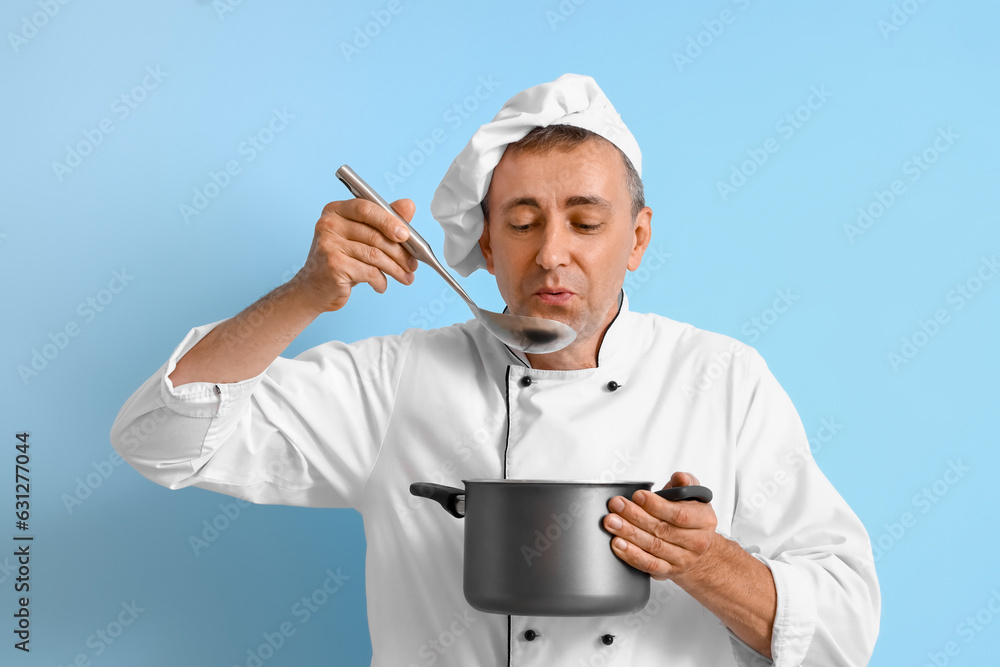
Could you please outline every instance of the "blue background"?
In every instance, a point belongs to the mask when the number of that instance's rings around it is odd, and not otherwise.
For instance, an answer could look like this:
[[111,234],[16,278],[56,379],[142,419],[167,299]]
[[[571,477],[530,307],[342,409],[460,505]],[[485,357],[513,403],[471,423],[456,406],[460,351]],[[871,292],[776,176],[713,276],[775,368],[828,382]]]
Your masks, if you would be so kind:
[[[654,211],[652,249],[670,259],[632,277],[631,306],[734,336],[758,348],[800,412],[820,466],[861,517],[878,548],[884,614],[872,665],[921,665],[954,641],[950,665],[996,664],[1000,623],[987,604],[1000,605],[996,499],[1000,281],[989,264],[1000,250],[997,209],[999,5],[988,2],[875,2],[541,3],[446,3],[386,2],[98,3],[10,0],[0,10],[3,144],[0,261],[3,283],[0,443],[2,543],[13,545],[14,433],[31,432],[32,650],[29,656],[11,648],[15,602],[12,546],[0,550],[0,664],[68,665],[81,653],[95,665],[247,665],[248,653],[287,620],[297,630],[264,665],[369,664],[364,587],[364,536],[357,512],[249,505],[231,520],[234,499],[198,489],[171,492],[110,461],[109,428],[126,398],[161,365],[191,327],[228,317],[292,276],[305,259],[316,220],[326,202],[349,197],[333,172],[347,162],[389,199],[414,198],[417,227],[436,249],[444,242],[428,208],[434,189],[454,156],[510,95],[568,72],[594,75],[642,146],[647,201]],[[393,283],[385,296],[359,286],[345,310],[319,318],[285,352],[289,357],[324,341],[399,332],[421,319],[436,327],[470,317],[427,267],[410,288]],[[305,624],[291,609],[323,584],[328,568],[350,578]],[[294,116],[251,159],[243,143],[266,128],[277,110]],[[483,272],[462,282],[486,306],[501,307],[493,279]],[[110,645],[95,638],[132,602],[143,611]],[[189,538],[203,534],[206,521],[228,526],[196,554]],[[240,168],[224,188],[203,190],[230,160]],[[445,136],[430,155],[409,156],[437,129]],[[196,189],[215,196],[186,221],[180,205],[194,206]],[[85,155],[69,172],[58,167],[82,141]],[[780,290],[794,298],[785,312],[770,311]],[[959,623],[979,613],[980,631],[960,632]],[[879,215],[852,232],[862,206]],[[820,441],[823,419],[838,424],[834,437]],[[748,163],[772,139],[766,163]],[[413,172],[390,183],[403,160]],[[944,473],[953,465],[969,468],[958,478]],[[740,183],[723,197],[718,182]],[[912,157],[934,160],[915,172]]]

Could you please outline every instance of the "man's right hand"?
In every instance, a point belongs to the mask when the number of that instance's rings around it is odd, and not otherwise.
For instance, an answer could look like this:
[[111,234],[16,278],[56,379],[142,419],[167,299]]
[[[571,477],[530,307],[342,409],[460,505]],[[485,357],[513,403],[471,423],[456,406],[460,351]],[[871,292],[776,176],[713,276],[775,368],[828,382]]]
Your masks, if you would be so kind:
[[[278,287],[235,316],[221,323],[179,359],[169,379],[175,386],[198,381],[228,383],[246,380],[262,373],[301,332],[322,312],[339,310],[347,303],[352,287],[366,281],[380,294],[387,289],[387,274],[404,284],[412,284],[418,263],[400,244],[409,234],[405,227],[398,233],[399,221],[376,205],[363,199],[328,203],[316,225],[312,246],[304,266],[289,282]],[[416,207],[411,200],[401,199],[391,205],[409,223]]]
[[[400,244],[409,237],[408,229],[374,203],[360,198],[328,203],[315,227],[314,238],[305,264],[290,282],[318,312],[337,311],[346,304],[353,286],[366,282],[378,293],[384,293],[388,287],[387,274],[403,284],[412,284],[418,263]],[[416,210],[414,201],[400,198],[391,205],[408,223]]]

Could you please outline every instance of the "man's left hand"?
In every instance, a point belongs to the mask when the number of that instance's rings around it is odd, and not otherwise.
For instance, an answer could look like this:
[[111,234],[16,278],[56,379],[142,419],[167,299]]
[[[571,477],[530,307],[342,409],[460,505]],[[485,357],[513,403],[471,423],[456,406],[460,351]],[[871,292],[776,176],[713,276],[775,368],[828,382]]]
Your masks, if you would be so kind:
[[[659,580],[673,579],[686,574],[691,575],[711,561],[708,555],[719,536],[716,532],[717,518],[711,504],[694,501],[668,501],[650,491],[640,490],[634,493],[631,500],[616,495],[607,504],[612,513],[604,518],[604,527],[613,534],[612,547],[615,554],[625,562]],[[690,473],[674,472],[664,489],[699,484],[697,478]]]

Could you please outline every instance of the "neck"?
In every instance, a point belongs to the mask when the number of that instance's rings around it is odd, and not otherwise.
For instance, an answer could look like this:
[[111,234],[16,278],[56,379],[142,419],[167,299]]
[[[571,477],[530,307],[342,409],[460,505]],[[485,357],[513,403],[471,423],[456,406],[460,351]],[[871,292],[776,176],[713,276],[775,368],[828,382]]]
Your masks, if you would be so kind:
[[597,352],[600,344],[596,345],[591,341],[584,341],[582,346],[578,340],[569,346],[561,350],[546,354],[525,354],[532,368],[540,370],[574,370],[597,367]]
[[618,300],[608,312],[602,324],[590,336],[579,336],[572,344],[561,350],[546,354],[525,354],[532,368],[540,370],[576,370],[590,368],[596,368],[598,364],[598,354],[608,329],[619,313],[620,305]]

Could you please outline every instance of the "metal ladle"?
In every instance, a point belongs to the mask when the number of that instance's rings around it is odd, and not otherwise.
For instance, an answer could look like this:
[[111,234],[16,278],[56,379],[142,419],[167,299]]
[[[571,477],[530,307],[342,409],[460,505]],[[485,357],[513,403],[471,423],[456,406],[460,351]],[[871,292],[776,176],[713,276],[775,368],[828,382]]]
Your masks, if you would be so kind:
[[371,201],[393,216],[409,229],[409,238],[401,243],[412,256],[434,268],[464,300],[476,318],[491,334],[510,347],[527,353],[544,354],[562,349],[575,340],[576,331],[564,323],[547,319],[492,312],[479,308],[438,260],[428,243],[376,192],[347,165],[342,165],[335,174],[346,186],[354,196]]

